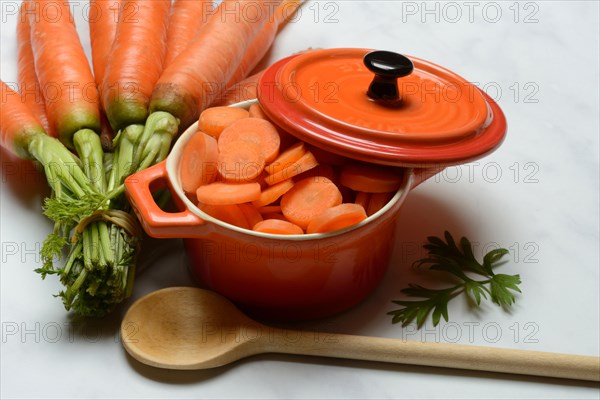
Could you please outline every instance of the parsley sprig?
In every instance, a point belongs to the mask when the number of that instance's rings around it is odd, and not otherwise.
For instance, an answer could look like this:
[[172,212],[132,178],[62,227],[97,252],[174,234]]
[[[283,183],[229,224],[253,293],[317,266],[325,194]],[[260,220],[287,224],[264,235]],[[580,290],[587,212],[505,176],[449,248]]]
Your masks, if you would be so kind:
[[[395,300],[393,303],[404,307],[387,313],[392,316],[392,323],[401,323],[405,327],[415,320],[419,329],[424,324],[429,314],[432,314],[432,322],[435,327],[439,324],[441,317],[448,322],[448,303],[457,296],[464,293],[474,305],[480,306],[482,299],[490,299],[494,303],[506,309],[511,307],[515,302],[514,292],[521,292],[518,286],[521,282],[519,275],[496,274],[493,270],[498,264],[502,257],[508,253],[507,249],[501,248],[492,250],[484,256],[483,263],[479,263],[473,253],[471,242],[463,236],[458,244],[447,230],[444,234],[445,241],[437,237],[432,236],[427,238],[428,243],[423,246],[428,252],[428,256],[415,262],[415,267],[429,266],[429,270],[447,272],[460,282],[451,287],[440,289],[427,288],[416,284],[409,284],[409,288],[405,288],[400,291],[411,297],[418,297],[424,300]],[[482,276],[486,279],[474,279],[474,275]]]

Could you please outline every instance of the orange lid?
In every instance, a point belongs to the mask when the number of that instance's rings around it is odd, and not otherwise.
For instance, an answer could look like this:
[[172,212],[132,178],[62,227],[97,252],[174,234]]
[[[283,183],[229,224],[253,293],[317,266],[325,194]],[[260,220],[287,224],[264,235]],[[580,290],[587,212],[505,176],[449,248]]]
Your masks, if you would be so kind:
[[502,142],[506,129],[505,119],[499,108],[477,88],[456,74],[429,62],[395,53],[362,49],[330,49],[313,51],[282,60],[266,70],[259,84],[258,98],[266,113],[274,122],[300,139],[331,152],[366,161],[384,164],[406,166],[422,166],[434,164],[456,164],[477,158],[493,150]]

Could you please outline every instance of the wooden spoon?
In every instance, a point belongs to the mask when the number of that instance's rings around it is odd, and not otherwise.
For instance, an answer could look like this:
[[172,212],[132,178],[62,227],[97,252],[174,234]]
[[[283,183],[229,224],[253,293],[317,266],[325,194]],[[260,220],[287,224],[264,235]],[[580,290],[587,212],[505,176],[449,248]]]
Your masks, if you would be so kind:
[[596,381],[600,381],[600,357],[504,349],[466,345],[422,342],[383,338],[288,330],[266,326],[252,320],[240,312],[231,302],[211,291],[189,287],[173,287],[153,292],[135,302],[127,312],[122,322],[121,331],[123,345],[130,355],[141,362],[152,366],[171,369],[201,369],[221,366],[251,355],[262,353],[283,353],[331,357],[485,371]]

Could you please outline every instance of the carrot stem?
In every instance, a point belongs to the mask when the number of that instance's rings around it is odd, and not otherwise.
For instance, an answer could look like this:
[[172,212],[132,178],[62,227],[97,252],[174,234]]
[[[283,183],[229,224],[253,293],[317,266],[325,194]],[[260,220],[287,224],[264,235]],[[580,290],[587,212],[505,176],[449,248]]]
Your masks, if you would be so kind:
[[132,162],[134,153],[141,136],[144,130],[144,125],[134,124],[127,127],[119,132],[114,141],[115,144],[113,156],[113,162],[108,181],[108,190],[111,191],[123,183],[124,179],[134,171]]
[[177,135],[179,122],[174,116],[167,112],[159,111],[151,113],[145,123],[144,130],[138,143],[133,158],[133,166],[135,171],[139,170],[143,160],[147,160],[150,153],[154,150],[159,149],[158,158],[154,160],[155,163],[163,160],[168,153],[172,139]]
[[100,243],[104,260],[104,262],[112,265],[114,262],[114,252],[113,252],[110,240],[110,236],[107,224],[103,220],[99,224],[99,230],[101,243]]
[[75,162],[73,156],[58,140],[42,134],[32,136],[28,148],[29,153],[36,159],[42,163],[48,177],[54,177],[54,179],[48,179],[48,183],[56,192],[60,192],[60,185],[66,188],[78,198],[82,198],[89,194],[95,194],[95,193],[88,178]]
[[64,274],[68,274],[70,272],[77,257],[80,257],[83,251],[83,246],[81,242],[78,242],[72,249],[66,261],[63,271]]
[[94,188],[100,193],[104,193],[106,189],[106,174],[104,170],[104,154],[101,146],[100,137],[93,131],[89,129],[82,129],[75,133],[74,138],[73,136],[74,145],[83,163],[84,171]]
[[79,273],[78,277],[72,285],[67,289],[65,301],[67,301],[72,302],[77,292],[83,284],[85,281],[87,277],[88,271],[87,269],[82,269]]
[[84,265],[87,270],[92,270],[93,267],[92,262],[91,248],[94,245],[91,239],[92,234],[91,229],[85,229],[82,234],[83,238],[83,247]]

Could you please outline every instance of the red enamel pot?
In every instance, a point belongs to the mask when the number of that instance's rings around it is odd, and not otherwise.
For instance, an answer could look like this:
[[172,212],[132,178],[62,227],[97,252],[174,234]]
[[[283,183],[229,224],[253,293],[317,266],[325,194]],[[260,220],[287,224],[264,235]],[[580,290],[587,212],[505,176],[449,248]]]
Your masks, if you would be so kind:
[[[455,88],[468,83],[455,74],[431,63],[386,52],[373,52],[362,49],[332,49],[312,52],[282,60],[267,70],[259,84],[258,99],[266,114],[280,127],[302,140],[325,150],[363,161],[402,167],[402,185],[387,205],[360,223],[340,231],[321,234],[289,235],[266,234],[243,229],[218,220],[203,212],[186,196],[181,186],[179,172],[182,149],[197,130],[197,124],[190,126],[177,141],[166,161],[131,176],[125,182],[127,195],[145,231],[151,236],[161,238],[183,238],[193,274],[202,284],[225,296],[247,312],[259,317],[274,319],[306,319],[330,316],[356,305],[374,290],[387,270],[394,245],[394,236],[401,207],[412,189],[447,166],[477,159],[493,151],[503,140],[506,130],[506,121],[500,108],[479,90],[469,93],[470,99],[459,99]],[[172,214],[161,210],[150,194],[160,187],[169,187],[180,211]],[[422,91],[434,94],[441,89],[453,90],[442,103],[427,98]],[[328,83],[337,91],[315,93],[313,89]],[[253,102],[244,102],[233,106],[247,107]],[[395,88],[400,96],[389,95]]]

